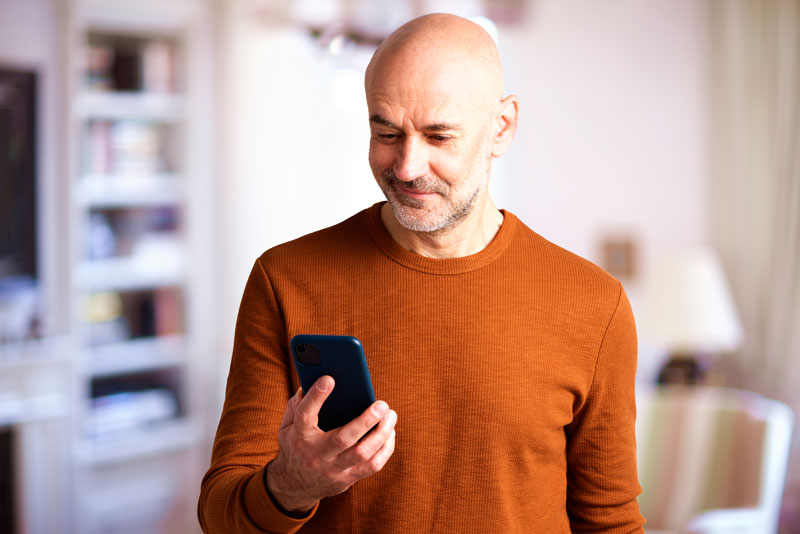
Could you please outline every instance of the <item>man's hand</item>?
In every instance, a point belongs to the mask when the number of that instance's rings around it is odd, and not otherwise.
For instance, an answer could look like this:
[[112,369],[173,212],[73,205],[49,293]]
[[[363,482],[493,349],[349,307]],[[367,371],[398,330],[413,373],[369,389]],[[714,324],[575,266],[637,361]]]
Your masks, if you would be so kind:
[[304,397],[300,389],[288,402],[279,433],[280,450],[276,458],[267,466],[267,489],[284,509],[291,512],[304,512],[310,510],[319,499],[344,492],[357,481],[378,472],[385,464],[394,451],[397,415],[384,401],[377,401],[353,421],[339,428],[324,432],[317,426],[319,409],[334,387],[334,379],[329,376],[322,376]]

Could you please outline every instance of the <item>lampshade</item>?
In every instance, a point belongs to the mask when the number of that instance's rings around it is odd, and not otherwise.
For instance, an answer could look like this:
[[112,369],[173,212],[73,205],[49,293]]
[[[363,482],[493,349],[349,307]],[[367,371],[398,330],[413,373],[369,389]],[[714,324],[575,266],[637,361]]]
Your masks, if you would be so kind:
[[641,311],[637,319],[641,340],[649,344],[665,347],[672,353],[710,353],[731,350],[737,347],[742,338],[742,328],[720,263],[716,255],[710,249],[699,249],[668,254],[655,263],[644,291]]

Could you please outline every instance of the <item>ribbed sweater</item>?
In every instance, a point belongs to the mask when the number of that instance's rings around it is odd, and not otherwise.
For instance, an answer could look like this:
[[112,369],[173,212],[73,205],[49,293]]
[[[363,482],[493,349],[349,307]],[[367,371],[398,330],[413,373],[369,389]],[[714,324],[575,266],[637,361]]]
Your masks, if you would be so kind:
[[[643,521],[635,499],[640,491],[636,471],[634,430],[635,414],[634,383],[637,343],[632,313],[621,284],[603,270],[542,238],[506,210],[499,233],[483,251],[462,258],[430,259],[405,250],[392,239],[380,220],[380,203],[339,224],[270,249],[257,259],[246,285],[239,310],[225,402],[212,453],[210,469],[203,480],[198,512],[206,533],[544,533],[592,532],[641,533]],[[304,519],[289,518],[276,507],[264,485],[264,466],[278,454],[278,429],[287,403],[299,385],[287,344],[295,334],[354,335],[363,342],[376,394],[398,413],[395,452],[380,472],[360,481],[339,496],[322,499]]]

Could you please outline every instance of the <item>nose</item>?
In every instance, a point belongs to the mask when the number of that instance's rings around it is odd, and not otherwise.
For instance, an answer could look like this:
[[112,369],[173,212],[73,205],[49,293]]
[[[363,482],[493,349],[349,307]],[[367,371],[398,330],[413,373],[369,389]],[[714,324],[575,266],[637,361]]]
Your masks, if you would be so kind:
[[410,181],[427,175],[428,171],[428,151],[426,145],[414,136],[407,136],[399,149],[393,170],[397,178],[402,181]]

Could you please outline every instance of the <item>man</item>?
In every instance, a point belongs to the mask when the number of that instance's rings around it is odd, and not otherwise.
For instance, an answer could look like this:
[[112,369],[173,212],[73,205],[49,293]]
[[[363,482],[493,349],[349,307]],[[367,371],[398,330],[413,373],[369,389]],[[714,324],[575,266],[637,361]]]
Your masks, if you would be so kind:
[[[635,463],[634,420],[635,330],[630,308],[620,284],[602,270],[542,239],[510,213],[497,210],[487,191],[492,159],[503,154],[511,142],[517,125],[517,98],[503,95],[502,73],[496,47],[484,29],[460,17],[437,14],[414,19],[393,33],[376,51],[364,78],[371,131],[369,162],[388,203],[378,204],[337,225],[267,251],[256,261],[241,302],[225,404],[208,473],[203,482],[198,514],[206,532],[520,533],[643,532],[635,497],[639,492]],[[364,343],[378,401],[352,422],[325,433],[316,425],[319,408],[336,385],[331,377],[323,377],[303,396],[289,356],[288,339],[300,333],[354,335]]]

